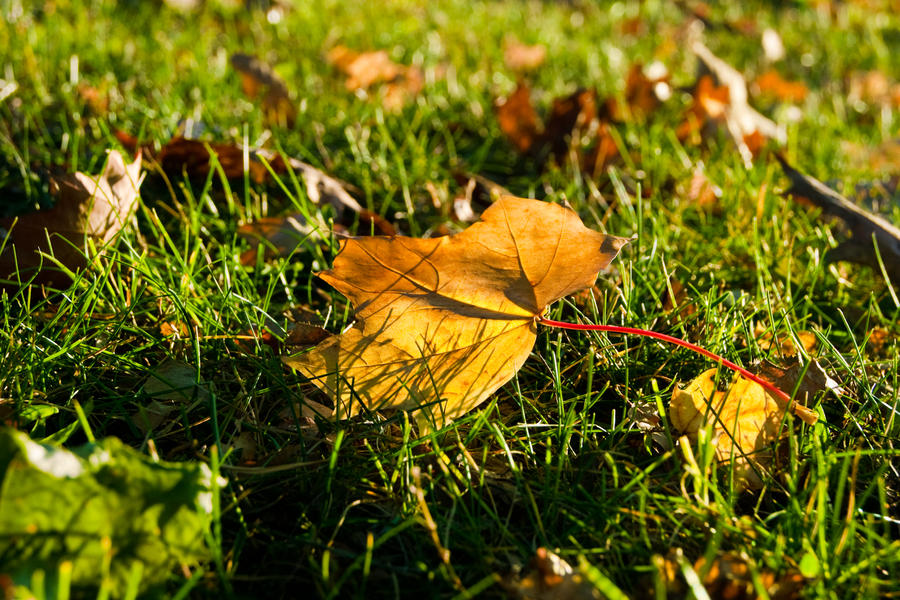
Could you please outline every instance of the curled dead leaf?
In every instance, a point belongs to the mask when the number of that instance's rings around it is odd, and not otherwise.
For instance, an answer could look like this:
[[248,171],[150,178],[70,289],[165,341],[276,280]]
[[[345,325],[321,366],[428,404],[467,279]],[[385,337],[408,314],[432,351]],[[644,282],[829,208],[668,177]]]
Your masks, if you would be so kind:
[[[101,175],[92,176],[80,172],[51,180],[51,193],[56,196],[56,204],[51,208],[13,218],[0,219],[0,279],[27,283],[32,277],[35,284],[64,284],[69,282],[69,276],[54,263],[69,271],[76,271],[86,266],[91,244],[101,246],[111,241],[118,232],[132,221],[137,207],[141,165],[141,155],[128,165],[118,151],[111,150]],[[52,260],[43,255],[52,256]]]

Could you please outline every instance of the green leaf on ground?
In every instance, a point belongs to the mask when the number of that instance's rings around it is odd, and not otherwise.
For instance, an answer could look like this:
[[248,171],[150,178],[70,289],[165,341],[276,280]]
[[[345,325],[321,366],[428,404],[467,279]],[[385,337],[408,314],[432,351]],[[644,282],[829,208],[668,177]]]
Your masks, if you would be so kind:
[[209,557],[204,538],[212,519],[212,498],[216,485],[209,467],[201,463],[175,463],[156,461],[122,444],[118,439],[108,438],[70,450],[33,441],[25,434],[6,427],[0,430],[0,563],[17,585],[29,585],[35,572],[41,570],[51,579],[63,563],[71,563],[71,583],[76,586],[107,586],[114,596],[117,590],[125,590],[132,570],[143,571],[141,590],[163,583],[175,565],[193,565]]

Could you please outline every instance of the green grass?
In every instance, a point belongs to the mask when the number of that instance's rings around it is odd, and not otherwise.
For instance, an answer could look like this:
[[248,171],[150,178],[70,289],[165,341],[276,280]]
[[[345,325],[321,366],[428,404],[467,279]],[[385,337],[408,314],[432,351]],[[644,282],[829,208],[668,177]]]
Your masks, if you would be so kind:
[[[516,77],[503,66],[503,36],[547,45],[548,59],[531,79],[539,109],[579,87],[596,87],[602,96],[623,94],[624,77],[633,61],[651,62],[686,19],[682,10],[668,3],[408,2],[299,2],[272,25],[263,10],[210,6],[187,16],[151,2],[47,2],[44,6],[6,2],[0,33],[0,78],[19,87],[0,103],[0,187],[10,212],[49,202],[47,174],[52,169],[99,171],[119,129],[163,145],[188,118],[203,124],[207,139],[259,143],[310,162],[360,188],[359,200],[410,235],[422,235],[448,220],[433,205],[426,184],[453,196],[461,192],[452,175],[459,170],[486,175],[518,195],[571,203],[590,227],[618,235],[638,235],[591,294],[553,306],[551,318],[643,327],[682,337],[744,365],[779,354],[759,347],[755,327],[783,335],[810,329],[819,337],[818,361],[847,393],[819,399],[820,424],[795,428],[785,445],[782,467],[759,492],[739,493],[705,446],[686,454],[664,414],[672,389],[711,366],[703,357],[646,339],[544,329],[522,372],[481,407],[434,439],[418,439],[404,414],[339,423],[309,422],[300,413],[313,389],[264,344],[237,340],[249,330],[288,326],[292,309],[312,310],[336,333],[351,317],[345,300],[312,277],[330,264],[335,244],[308,240],[290,257],[242,267],[237,226],[262,216],[316,209],[295,180],[260,186],[244,180],[165,178],[152,171],[143,185],[137,224],[68,288],[45,297],[35,289],[8,290],[0,309],[0,394],[4,419],[38,438],[69,444],[110,435],[168,460],[219,461],[227,480],[209,539],[214,559],[191,578],[176,570],[167,585],[170,593],[244,597],[310,594],[325,597],[466,597],[467,591],[504,596],[499,584],[544,545],[575,565],[582,556],[593,568],[588,579],[637,597],[655,597],[659,558],[680,548],[686,563],[741,552],[755,569],[783,573],[818,565],[802,589],[803,597],[864,598],[900,596],[900,512],[897,308],[883,281],[865,267],[824,264],[823,254],[842,234],[813,213],[778,194],[788,183],[765,153],[749,171],[724,135],[701,147],[679,145],[673,134],[689,101],[681,92],[643,122],[616,127],[633,159],[593,182],[568,165],[541,172],[506,142],[493,115],[493,101],[514,89]],[[799,169],[844,189],[881,177],[843,143],[877,146],[896,132],[897,110],[850,105],[845,82],[854,69],[900,74],[896,15],[847,3],[836,8],[834,20],[810,6],[761,3],[711,11],[714,24],[745,18],[779,29],[788,52],[778,70],[812,89],[799,121],[788,126],[787,156]],[[359,50],[386,49],[395,60],[425,69],[425,90],[398,115],[351,94],[323,56],[337,42]],[[260,109],[244,97],[227,57],[242,50],[272,63],[296,97],[301,111],[294,129],[266,128]],[[148,434],[136,427],[134,414],[152,401],[146,382],[170,360],[193,366],[196,384]],[[766,69],[757,37],[719,26],[706,31],[706,45],[751,78]],[[678,192],[699,160],[724,192],[718,212],[703,211]],[[663,57],[676,87],[693,83],[696,61],[678,41]],[[669,274],[684,284],[698,311],[680,321],[663,307]],[[665,450],[627,417],[633,407],[664,412],[659,431],[673,449]],[[108,94],[108,108],[98,113],[76,91],[82,83]],[[622,34],[623,21],[643,18],[645,36]],[[238,469],[250,441],[260,469]],[[867,340],[875,326],[890,331],[880,350]],[[163,323],[184,324],[186,335],[163,336]],[[888,218],[900,220],[900,204],[894,201]],[[650,191],[643,198],[628,181]]]

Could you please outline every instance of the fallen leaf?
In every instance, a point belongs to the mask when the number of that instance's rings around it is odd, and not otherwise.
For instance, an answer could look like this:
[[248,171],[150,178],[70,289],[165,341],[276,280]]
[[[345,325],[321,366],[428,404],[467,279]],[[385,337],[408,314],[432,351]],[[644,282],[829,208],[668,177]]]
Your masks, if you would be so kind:
[[318,228],[310,226],[302,213],[295,213],[282,217],[264,217],[238,227],[237,234],[249,242],[250,248],[242,253],[239,260],[242,265],[249,266],[256,264],[260,243],[264,246],[263,260],[269,260],[273,258],[289,256],[297,247],[316,232]]
[[786,356],[797,355],[798,351],[797,341],[799,341],[801,347],[808,355],[816,348],[818,341],[814,333],[809,331],[799,331],[795,332],[796,340],[790,336],[785,336],[779,339],[772,331],[767,329],[762,323],[757,323],[754,331],[754,335],[757,339],[757,345],[761,350],[768,351],[777,347],[782,355]]
[[828,262],[845,261],[871,266],[877,273],[882,274],[882,264],[888,277],[895,288],[900,289],[900,229],[880,216],[871,213],[856,205],[821,182],[796,170],[781,155],[775,155],[791,182],[791,187],[784,193],[798,199],[804,199],[820,209],[826,214],[841,219],[850,230],[851,238],[826,253],[825,258]]
[[243,178],[245,171],[255,183],[262,183],[268,176],[265,166],[258,161],[251,159],[249,151],[235,144],[227,142],[207,142],[176,136],[163,146],[155,158],[163,170],[171,176],[181,177],[185,175],[192,178],[206,178],[213,167],[210,151],[214,154],[226,178],[233,179]]
[[528,356],[536,338],[535,320],[551,302],[591,285],[601,269],[605,268],[628,240],[601,234],[586,228],[574,212],[559,205],[504,196],[483,213],[480,221],[457,235],[430,239],[394,238],[345,238],[332,269],[319,276],[349,298],[356,308],[357,322],[343,333],[329,338],[309,353],[286,357],[285,362],[305,375],[335,400],[335,416],[345,418],[364,410],[399,409],[413,411],[422,433],[444,425],[473,409],[515,375]]
[[297,110],[292,101],[287,87],[284,81],[267,65],[254,56],[237,53],[231,56],[231,65],[240,72],[242,88],[245,94],[251,99],[255,99],[261,96],[261,106],[267,122],[290,128],[294,125],[297,114]]
[[826,391],[838,395],[843,394],[843,390],[836,381],[831,378],[816,360],[811,360],[806,363],[796,356],[787,358],[784,365],[780,366],[765,360],[754,366],[753,372],[768,381],[795,398],[795,403],[792,407],[794,414],[809,424],[814,424],[817,419],[816,414],[806,407],[818,394]]
[[736,145],[746,167],[751,168],[753,159],[764,141],[770,139],[782,144],[786,142],[786,130],[761,114],[750,106],[746,81],[740,72],[715,55],[700,40],[694,40],[690,47],[700,60],[704,71],[699,78],[694,92],[695,102],[688,112],[687,121],[677,129],[678,138],[684,140],[692,133],[702,129],[707,122],[723,124]]
[[780,575],[761,565],[750,568],[751,561],[750,557],[742,553],[727,552],[713,558],[711,562],[701,556],[692,565],[685,559],[681,550],[670,551],[667,557],[655,556],[653,561],[661,575],[670,597],[685,598],[689,587],[684,580],[683,572],[692,570],[711,598],[734,600],[758,600],[760,585],[765,590],[771,600],[796,600],[800,598],[806,585],[806,580],[800,572],[792,568]]
[[724,463],[734,460],[734,484],[739,489],[758,489],[763,485],[757,471],[766,469],[774,463],[771,446],[785,435],[789,427],[784,424],[787,407],[785,402],[766,391],[761,385],[736,375],[726,391],[716,390],[717,367],[704,372],[683,388],[675,387],[670,402],[670,418],[675,429],[687,435],[695,443],[698,438],[698,431],[710,426],[718,460]]
[[520,578],[513,578],[502,583],[508,592],[511,598],[523,600],[598,600],[603,597],[590,581],[582,573],[556,554],[544,548],[538,548],[530,562],[528,574]]
[[101,175],[92,176],[80,172],[51,180],[51,191],[56,197],[56,204],[51,208],[13,218],[0,219],[0,279],[39,284],[64,284],[70,281],[68,275],[42,254],[50,255],[67,270],[76,271],[87,266],[87,258],[90,254],[89,244],[106,245],[124,227],[132,221],[137,206],[141,164],[140,154],[132,164],[126,164],[119,151],[111,150]]
[[670,76],[662,62],[655,62],[646,68],[640,63],[635,63],[631,66],[627,75],[624,93],[625,110],[617,103],[610,101],[609,112],[614,120],[619,121],[642,120],[656,109],[660,103],[671,97],[671,88],[668,83]]
[[710,181],[706,175],[702,166],[696,166],[685,191],[685,197],[700,209],[715,211],[719,206],[719,201],[723,195],[722,189]]
[[541,133],[537,115],[534,109],[531,99],[531,90],[525,82],[520,81],[512,94],[496,103],[496,112],[499,125],[501,130],[514,145],[520,153],[524,154],[530,152]]
[[872,70],[870,71],[856,71],[850,74],[847,86],[848,90],[847,95],[848,102],[859,110],[865,109],[867,105],[889,106],[900,107],[900,84],[890,79],[882,71]]
[[416,67],[397,64],[390,59],[386,51],[382,50],[361,53],[339,45],[328,51],[327,60],[347,76],[345,83],[346,88],[351,91],[369,89],[376,85],[381,85],[382,102],[386,109],[396,111],[400,109],[421,91],[424,85],[424,77],[420,69]]
[[581,137],[587,132],[591,124],[597,119],[598,111],[598,98],[595,90],[580,89],[567,96],[554,99],[545,122],[541,143],[558,162],[562,162],[568,154],[570,146],[580,147],[582,143]]
[[504,63],[510,70],[521,72],[533,70],[543,64],[546,58],[546,48],[543,44],[529,45],[524,44],[514,38],[510,37],[504,41]]
[[767,568],[757,568],[756,579],[749,565],[750,559],[746,555],[734,553],[726,553],[714,558],[708,565],[705,557],[701,557],[693,564],[696,573],[706,573],[701,581],[712,598],[726,598],[732,600],[755,600],[759,598],[758,587],[763,586],[771,600],[792,600],[800,598],[806,582],[805,578],[797,571],[790,570],[780,577]]
[[[163,147],[156,158],[163,170],[172,175],[195,177],[207,177],[212,167],[210,149],[215,154],[225,176],[230,179],[243,177],[246,171],[256,184],[269,180],[272,172],[279,175],[292,171],[303,179],[308,199],[315,205],[332,207],[337,222],[349,227],[357,217],[367,228],[372,223],[380,233],[388,233],[393,226],[378,215],[364,210],[348,191],[349,185],[302,161],[263,150],[252,149],[225,142],[204,142],[176,137]],[[254,257],[256,244],[267,236],[272,236],[273,248],[286,248],[289,253],[296,244],[287,246],[288,242],[311,235],[317,236],[328,228],[323,219],[310,226],[303,215],[298,213],[287,217],[277,218],[263,218],[257,225],[249,224],[242,226],[240,233],[248,239],[254,240]],[[252,264],[256,260],[248,254],[241,258]]]
[[754,87],[759,94],[770,95],[778,100],[783,101],[799,103],[804,101],[808,94],[808,88],[801,82],[793,82],[783,79],[779,73],[773,69],[765,72],[754,80]]

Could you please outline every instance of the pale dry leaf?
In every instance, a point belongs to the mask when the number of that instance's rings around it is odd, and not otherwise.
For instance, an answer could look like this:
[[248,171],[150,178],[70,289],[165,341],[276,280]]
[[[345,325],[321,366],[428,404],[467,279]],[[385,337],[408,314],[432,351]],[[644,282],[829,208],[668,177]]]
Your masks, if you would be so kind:
[[510,70],[522,72],[536,69],[545,62],[547,52],[544,44],[527,45],[512,37],[508,37],[504,43],[504,63]]
[[473,409],[515,375],[528,356],[536,338],[536,320],[551,302],[590,286],[628,240],[588,230],[574,212],[558,205],[507,196],[498,200],[481,215],[482,220],[457,235],[428,239],[403,238],[352,238],[343,240],[333,268],[319,276],[349,298],[356,308],[357,322],[342,334],[331,337],[308,353],[284,358],[286,363],[299,371],[335,399],[337,417],[346,418],[364,410],[399,409],[413,411],[422,431],[442,426]]
[[132,222],[137,207],[141,165],[140,155],[130,164],[126,164],[119,151],[111,150],[101,175],[92,176],[80,172],[51,180],[51,193],[57,197],[54,207],[18,217],[0,220],[0,279],[26,281],[35,273],[34,283],[60,283],[68,281],[68,276],[56,268],[42,254],[50,255],[68,270],[75,271],[86,267],[90,244],[105,245],[124,227]]

